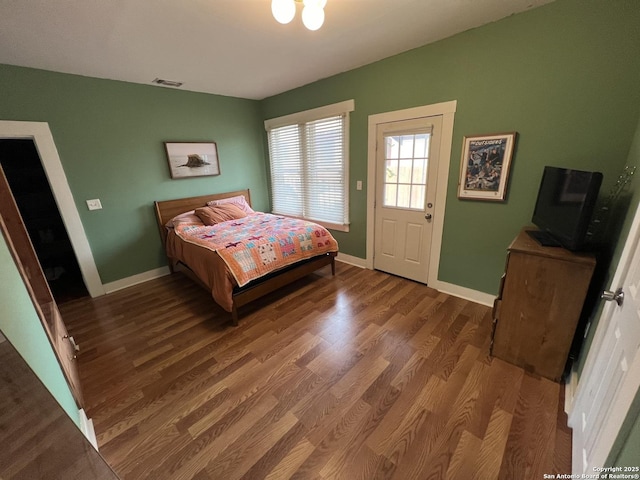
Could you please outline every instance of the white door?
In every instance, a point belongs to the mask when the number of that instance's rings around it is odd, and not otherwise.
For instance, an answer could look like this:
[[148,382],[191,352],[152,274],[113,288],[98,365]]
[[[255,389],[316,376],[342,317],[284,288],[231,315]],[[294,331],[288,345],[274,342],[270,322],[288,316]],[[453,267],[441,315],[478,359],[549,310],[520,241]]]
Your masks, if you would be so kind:
[[439,116],[381,124],[377,126],[375,228],[374,239],[374,268],[427,284],[432,231],[432,222],[435,209],[437,170],[442,120]]
[[594,474],[594,467],[603,467],[609,453],[640,384],[640,208],[638,208],[618,266],[611,285],[611,290],[622,289],[624,297],[621,306],[615,301],[607,302],[600,317],[592,346],[589,351],[584,370],[579,382],[573,409],[569,417],[569,424],[573,429],[573,474]]

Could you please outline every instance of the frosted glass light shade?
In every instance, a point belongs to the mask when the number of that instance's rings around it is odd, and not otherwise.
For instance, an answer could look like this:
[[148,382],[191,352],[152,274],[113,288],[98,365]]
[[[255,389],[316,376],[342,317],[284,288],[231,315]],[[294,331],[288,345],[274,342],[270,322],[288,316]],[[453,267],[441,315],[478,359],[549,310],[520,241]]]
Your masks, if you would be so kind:
[[294,0],[272,0],[271,7],[273,16],[279,23],[284,24],[290,23],[293,19],[295,15],[296,9]]
[[315,5],[307,5],[305,1],[305,6],[302,12],[302,21],[306,28],[313,31],[317,30],[321,27],[324,22],[325,16],[323,8],[321,8],[317,2]]

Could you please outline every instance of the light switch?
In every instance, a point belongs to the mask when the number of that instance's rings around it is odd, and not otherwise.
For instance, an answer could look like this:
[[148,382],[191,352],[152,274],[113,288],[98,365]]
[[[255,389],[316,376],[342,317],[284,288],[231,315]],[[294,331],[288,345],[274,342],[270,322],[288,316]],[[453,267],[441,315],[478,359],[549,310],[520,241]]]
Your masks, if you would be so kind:
[[101,203],[99,199],[92,199],[90,200],[86,200],[86,203],[89,210],[95,210],[102,209],[102,207]]
[[364,183],[360,180],[358,180],[356,185],[356,189],[358,190],[362,190],[363,184]]

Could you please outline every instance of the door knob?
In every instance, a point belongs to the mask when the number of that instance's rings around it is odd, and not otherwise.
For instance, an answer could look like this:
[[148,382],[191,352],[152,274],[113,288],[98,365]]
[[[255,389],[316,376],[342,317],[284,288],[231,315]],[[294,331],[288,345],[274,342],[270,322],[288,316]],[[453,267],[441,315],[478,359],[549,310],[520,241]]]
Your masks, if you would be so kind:
[[432,214],[428,213],[425,215],[425,219],[427,220],[431,220],[432,218]]
[[619,305],[617,306],[621,306],[623,305],[624,297],[624,293],[622,289],[623,288],[618,288],[615,292],[607,291],[606,290],[602,293],[601,298],[607,301],[614,301]]

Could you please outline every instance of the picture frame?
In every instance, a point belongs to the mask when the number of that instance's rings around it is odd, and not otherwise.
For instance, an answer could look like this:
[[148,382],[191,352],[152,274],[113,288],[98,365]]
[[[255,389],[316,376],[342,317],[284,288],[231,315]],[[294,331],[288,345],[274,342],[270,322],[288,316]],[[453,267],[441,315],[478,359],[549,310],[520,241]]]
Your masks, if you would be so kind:
[[495,134],[464,136],[463,143],[458,193],[458,199],[468,199],[494,201],[504,201],[506,198],[508,182],[517,132],[508,132]]
[[164,142],[166,152],[171,176],[172,179],[190,178],[204,176],[215,176],[220,175],[219,158],[216,142]]

